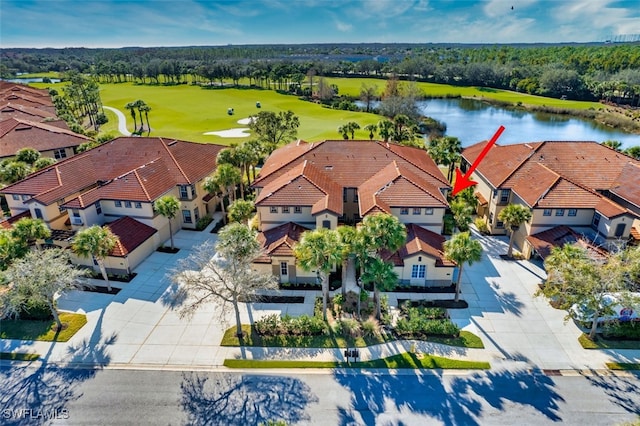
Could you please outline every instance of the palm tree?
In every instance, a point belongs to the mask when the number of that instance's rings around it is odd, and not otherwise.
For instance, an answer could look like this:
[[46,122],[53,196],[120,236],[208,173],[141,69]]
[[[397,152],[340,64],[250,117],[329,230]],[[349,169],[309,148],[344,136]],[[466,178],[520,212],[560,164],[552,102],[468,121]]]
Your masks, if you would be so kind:
[[154,209],[161,215],[167,218],[169,223],[170,238],[171,244],[171,250],[174,251],[174,244],[172,228],[172,221],[175,217],[180,209],[181,205],[179,200],[175,196],[171,195],[167,195],[157,199],[154,203]]
[[125,107],[128,111],[129,110],[132,117],[134,121],[134,132],[137,131],[137,118],[135,110],[136,107],[135,102],[130,102],[125,105]]
[[28,245],[35,244],[37,249],[39,250],[41,245],[36,240],[50,238],[51,232],[44,222],[40,219],[24,218],[16,222],[13,227],[12,232],[14,237]]
[[529,208],[519,204],[510,204],[499,212],[498,218],[504,222],[505,226],[508,226],[510,230],[510,237],[507,255],[508,257],[512,257],[513,242],[515,233],[519,228],[521,224],[525,223],[531,219],[531,212]]
[[309,271],[316,270],[319,277],[322,283],[323,303],[323,317],[327,319],[327,304],[329,292],[329,274],[333,266],[341,261],[340,241],[337,232],[325,228],[322,228],[311,231],[307,231],[303,233],[299,243],[295,245],[294,250],[295,255],[301,266],[304,270]]
[[365,240],[365,244],[369,250],[373,250],[377,253],[384,249],[393,253],[402,247],[406,241],[406,226],[400,222],[396,216],[384,213],[378,213],[365,216],[361,224],[361,231]]
[[364,283],[372,283],[374,288],[374,298],[376,302],[376,316],[379,320],[381,317],[381,311],[380,292],[393,290],[397,284],[398,280],[398,276],[394,270],[394,265],[379,258],[375,257],[370,259],[366,264],[364,272],[361,278]]
[[472,220],[472,216],[474,212],[473,206],[471,206],[463,199],[457,197],[450,201],[450,207],[456,226],[459,231],[467,231]]
[[455,302],[459,301],[460,284],[464,263],[468,263],[470,265],[474,262],[480,261],[482,254],[482,246],[478,241],[471,239],[469,232],[462,232],[457,234],[456,234],[449,240],[444,242],[444,250],[445,258],[454,262],[458,265],[457,277],[455,285]]
[[151,130],[148,117],[148,113],[152,110],[152,108],[146,104],[139,106],[139,111],[141,111],[145,113],[145,116],[147,124],[147,135],[149,135]]
[[220,164],[217,167],[213,175],[204,180],[204,189],[211,193],[215,193],[222,191],[221,199],[220,199],[224,222],[226,225],[227,221],[224,204],[224,196],[227,194],[231,194],[231,202],[235,201],[235,187],[242,180],[242,176],[238,168],[230,164]]
[[354,122],[349,122],[345,124],[347,132],[351,134],[351,139],[353,140],[355,137],[355,131],[359,129],[360,129],[360,125],[358,123]]
[[620,152],[621,150],[622,144],[620,141],[614,140],[606,140],[601,143],[601,145],[608,147],[616,151]]
[[345,125],[339,126],[337,130],[342,136],[344,140],[348,140],[349,138],[349,128],[348,130],[346,123]]
[[233,222],[240,222],[247,226],[249,219],[254,215],[255,206],[253,202],[241,199],[237,199],[229,207],[229,219]]
[[385,119],[378,122],[377,126],[380,137],[386,142],[388,142],[393,133],[394,125],[392,121],[388,120]]
[[102,276],[106,283],[109,291],[111,291],[111,287],[108,278],[104,261],[119,242],[118,237],[112,233],[110,229],[106,226],[101,227],[96,224],[77,233],[73,240],[72,249],[74,253],[81,257],[92,258],[98,263]]
[[[142,132],[143,128],[143,120],[142,115],[143,109],[146,105],[146,103],[142,100],[136,100],[134,103],[134,107],[138,110],[139,116],[141,122],[141,126],[139,130],[137,131]],[[136,112],[131,112],[134,113]]]
[[364,127],[364,130],[369,132],[369,137],[371,141],[374,137],[376,131],[377,133],[377,125],[375,124],[369,124]]

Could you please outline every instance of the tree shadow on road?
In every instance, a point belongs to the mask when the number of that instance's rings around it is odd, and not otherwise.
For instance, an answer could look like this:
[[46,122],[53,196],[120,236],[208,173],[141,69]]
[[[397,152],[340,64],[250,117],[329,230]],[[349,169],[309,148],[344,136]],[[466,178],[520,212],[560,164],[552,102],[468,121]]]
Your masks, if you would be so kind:
[[590,370],[588,374],[582,373],[582,374],[592,386],[601,387],[613,404],[618,406],[628,412],[637,414],[640,413],[640,387],[637,380],[640,379],[640,373],[636,372],[628,377],[624,376],[603,375],[594,370]]
[[266,375],[240,375],[184,373],[181,388],[182,393],[181,402],[182,409],[187,413],[189,425],[257,425],[273,420],[282,420],[288,424],[310,421],[310,417],[306,412],[307,404],[319,401],[318,397],[312,393],[308,385],[296,378]]
[[555,385],[552,380],[540,372],[524,370],[517,371],[484,372],[454,378],[445,386],[443,378],[437,374],[422,375],[417,371],[415,376],[399,375],[359,375],[344,373],[336,373],[336,381],[352,393],[348,407],[339,409],[339,424],[343,425],[384,423],[389,424],[426,423],[435,420],[444,425],[478,425],[487,423],[488,416],[495,414],[484,408],[488,405],[498,411],[506,410],[506,405],[518,404],[531,407],[551,421],[562,421],[558,414],[559,403],[565,401],[554,389]]

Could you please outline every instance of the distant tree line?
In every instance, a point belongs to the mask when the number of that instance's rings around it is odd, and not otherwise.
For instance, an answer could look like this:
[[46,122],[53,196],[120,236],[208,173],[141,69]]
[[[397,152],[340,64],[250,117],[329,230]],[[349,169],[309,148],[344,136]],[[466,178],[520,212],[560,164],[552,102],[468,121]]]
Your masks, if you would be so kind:
[[122,82],[131,81],[154,84],[207,83],[213,84],[231,80],[236,84],[242,79],[248,79],[251,85],[286,90],[316,76],[360,76],[382,78],[395,74],[401,79],[469,86],[478,86],[514,90],[526,93],[580,100],[607,100],[611,102],[640,106],[640,46],[636,43],[621,44],[521,45],[444,45],[422,44],[328,44],[306,45],[257,45],[235,46],[99,49],[0,49],[0,77],[10,77],[19,72],[76,71],[93,74],[100,82]]

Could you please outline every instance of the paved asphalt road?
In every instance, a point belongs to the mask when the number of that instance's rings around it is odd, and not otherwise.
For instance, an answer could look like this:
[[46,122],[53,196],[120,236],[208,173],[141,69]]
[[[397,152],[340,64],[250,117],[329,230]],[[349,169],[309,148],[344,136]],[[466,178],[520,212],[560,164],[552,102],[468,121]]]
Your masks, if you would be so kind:
[[[292,371],[246,372],[200,372],[37,368],[17,365],[0,369],[0,423],[4,425],[21,424],[142,425],[256,425],[270,419],[284,419],[289,424],[334,425],[438,425],[539,425],[556,423],[582,425],[615,425],[636,419],[640,409],[639,377],[631,375],[613,376],[590,373],[551,377],[538,372],[524,371],[518,372],[496,371],[447,374],[408,371],[397,374],[303,372]],[[53,422],[44,421],[46,417],[57,417]]]

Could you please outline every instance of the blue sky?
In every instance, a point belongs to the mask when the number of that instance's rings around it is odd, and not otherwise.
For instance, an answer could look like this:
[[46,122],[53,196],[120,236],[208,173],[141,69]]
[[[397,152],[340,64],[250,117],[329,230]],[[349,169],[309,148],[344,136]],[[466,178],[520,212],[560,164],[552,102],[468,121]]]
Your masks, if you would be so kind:
[[114,0],[0,0],[0,46],[5,47],[86,47],[164,46],[243,44],[365,42],[435,42],[485,43],[548,42],[576,42],[603,41],[612,35],[640,33],[640,4],[638,0],[624,1],[594,0],[282,0],[140,0],[136,1]]

